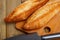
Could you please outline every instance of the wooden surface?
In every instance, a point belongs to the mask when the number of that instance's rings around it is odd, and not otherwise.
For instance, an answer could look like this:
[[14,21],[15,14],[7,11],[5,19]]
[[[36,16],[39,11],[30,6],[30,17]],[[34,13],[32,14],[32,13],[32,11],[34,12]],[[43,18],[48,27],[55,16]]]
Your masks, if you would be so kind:
[[4,22],[4,20],[3,20],[6,15],[6,1],[4,0],[0,0],[0,40],[4,39],[5,37],[6,39],[6,24]]
[[[53,34],[60,33],[60,12],[56,14],[47,24],[38,31],[38,34],[41,36]],[[42,31],[41,32],[41,30],[42,30]],[[49,31],[46,31],[47,30]]]
[[[0,0],[0,40],[6,39],[5,38],[9,38],[9,37],[15,36],[23,33],[15,29],[15,23],[10,23],[9,24],[4,22],[4,18],[10,13],[11,13],[13,9],[17,6],[22,3],[21,2],[22,0]],[[25,1],[23,0],[23,1]]]

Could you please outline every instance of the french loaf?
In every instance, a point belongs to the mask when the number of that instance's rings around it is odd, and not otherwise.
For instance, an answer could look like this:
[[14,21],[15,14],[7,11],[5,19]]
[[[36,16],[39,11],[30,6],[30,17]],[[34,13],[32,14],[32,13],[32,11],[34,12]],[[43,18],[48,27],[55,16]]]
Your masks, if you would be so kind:
[[26,23],[23,28],[26,30],[32,30],[39,29],[49,22],[60,10],[60,1],[55,1],[57,2],[53,1],[55,2],[51,1],[46,4],[46,5],[39,9],[34,13],[30,16],[26,22]]
[[49,1],[47,0],[28,0],[26,1],[13,10],[14,11],[5,18],[5,22],[16,22],[20,21],[25,20],[36,10],[41,7]]

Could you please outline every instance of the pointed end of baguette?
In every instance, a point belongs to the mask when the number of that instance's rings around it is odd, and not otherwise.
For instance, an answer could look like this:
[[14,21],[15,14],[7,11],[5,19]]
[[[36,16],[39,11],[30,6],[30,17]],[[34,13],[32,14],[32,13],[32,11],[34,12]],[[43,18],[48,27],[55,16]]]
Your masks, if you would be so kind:
[[4,20],[5,22],[10,23],[11,22],[11,18],[10,20],[7,16]]

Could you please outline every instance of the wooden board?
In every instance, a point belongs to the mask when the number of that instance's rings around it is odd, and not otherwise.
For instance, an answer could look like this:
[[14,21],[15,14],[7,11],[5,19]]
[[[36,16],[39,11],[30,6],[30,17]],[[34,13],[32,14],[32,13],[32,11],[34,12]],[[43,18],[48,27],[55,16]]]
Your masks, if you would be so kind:
[[18,35],[23,33],[15,29],[15,25],[16,24],[10,23],[9,24],[4,22],[4,18],[10,13],[12,12],[14,8],[18,6],[20,3],[21,5],[21,1],[23,0],[0,0],[0,40],[4,40],[3,39],[11,37],[17,35]]
[[47,24],[38,31],[38,33],[40,36],[49,35],[53,34],[60,33],[60,13],[59,13],[53,17]]
[[6,0],[0,0],[0,40],[7,38],[6,37],[6,25],[4,21],[4,19],[6,15]]
[[[15,29],[15,23],[10,23],[8,24],[7,22],[7,37],[11,37],[19,34],[21,34],[23,33]],[[7,0],[7,15],[13,11],[14,9],[15,8],[19,5],[21,4],[21,0]]]
[[6,25],[3,19],[6,17],[6,0],[0,0],[0,40],[7,38],[6,37]]

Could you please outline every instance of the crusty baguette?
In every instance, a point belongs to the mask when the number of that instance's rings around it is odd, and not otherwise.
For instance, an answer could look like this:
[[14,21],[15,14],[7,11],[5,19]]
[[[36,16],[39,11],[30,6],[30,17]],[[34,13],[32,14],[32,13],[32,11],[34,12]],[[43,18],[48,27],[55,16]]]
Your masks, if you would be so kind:
[[8,14],[10,15],[5,18],[5,22],[15,22],[27,19],[34,11],[41,7],[49,1],[47,0],[28,0],[26,1],[20,5],[16,8],[15,9],[11,14]]
[[50,4],[49,1],[46,5],[39,9],[29,17],[26,23],[23,28],[26,30],[30,30],[39,29],[45,25],[45,24],[49,22],[50,19],[51,21],[52,17],[53,17],[60,11],[60,7],[59,4],[60,6],[60,1],[54,2],[50,1]]

